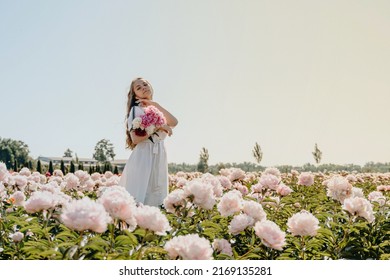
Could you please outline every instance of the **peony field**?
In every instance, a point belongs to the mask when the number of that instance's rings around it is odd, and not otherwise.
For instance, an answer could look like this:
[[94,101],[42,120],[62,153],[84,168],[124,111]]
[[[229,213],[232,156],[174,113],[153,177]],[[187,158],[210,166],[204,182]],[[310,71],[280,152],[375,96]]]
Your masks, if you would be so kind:
[[81,170],[64,175],[61,170],[56,170],[50,175],[43,175],[25,168],[13,173],[9,172],[4,164],[0,162],[0,259],[5,260],[207,260],[368,260],[390,260],[390,173],[359,173],[355,172],[321,173],[300,172],[293,170],[286,174],[275,168],[268,168],[261,172],[246,172],[237,168],[222,169],[216,174],[194,172],[170,174],[169,193],[160,208],[138,204],[126,190],[118,185],[120,176],[110,172],[90,174]]

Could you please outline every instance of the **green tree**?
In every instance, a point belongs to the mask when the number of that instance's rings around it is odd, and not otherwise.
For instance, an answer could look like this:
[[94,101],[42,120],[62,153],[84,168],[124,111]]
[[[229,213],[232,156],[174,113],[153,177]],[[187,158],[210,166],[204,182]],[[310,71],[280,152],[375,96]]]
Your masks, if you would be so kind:
[[197,171],[204,173],[208,172],[209,167],[208,165],[209,155],[208,151],[204,146],[201,151],[200,156],[199,162],[197,167]]
[[38,160],[37,165],[37,173],[38,171],[41,175],[42,173],[42,165],[40,160]]
[[33,164],[31,160],[28,161],[28,166],[26,166],[30,169],[28,170],[33,170]]
[[49,162],[49,167],[48,172],[51,174],[49,175],[53,175],[54,170],[52,161]]
[[117,166],[115,165],[113,173],[117,175],[119,174],[119,171]]
[[64,153],[63,157],[68,157],[72,158],[73,156],[73,151],[72,151],[68,148]]
[[29,156],[29,150],[28,145],[23,142],[24,141],[10,139],[6,138],[0,138],[0,161],[4,162],[7,166],[7,168],[9,168],[13,165],[15,165],[15,159],[17,163],[16,170],[19,166],[19,164],[24,166],[31,158]]
[[13,169],[16,173],[18,170],[18,163],[16,159],[14,159]]
[[94,172],[101,173],[101,171],[99,163],[96,163],[96,165],[94,171]]
[[68,172],[72,173],[75,173],[75,164],[74,166],[73,159],[70,164],[70,171]]
[[110,162],[106,162],[104,165],[103,172],[104,174],[107,170],[108,171],[112,172],[112,166]]
[[254,157],[257,163],[260,164],[261,161],[263,156],[263,153],[259,144],[256,142],[254,147],[252,151]]
[[60,168],[64,175],[66,174],[65,165],[63,160],[61,160],[60,164]]
[[93,158],[102,163],[106,162],[110,160],[114,160],[115,155],[114,150],[113,144],[108,140],[106,139],[102,139],[97,143],[95,147],[95,151],[93,155]]
[[79,163],[78,166],[78,170],[84,170],[83,164],[81,163]]
[[9,170],[13,165],[14,161],[14,156],[12,151],[10,147],[7,146],[5,147],[0,146],[0,161],[4,162]]
[[312,153],[316,163],[319,164],[321,161],[322,157],[322,153],[319,149],[317,145],[317,143],[315,143],[315,147],[313,152]]

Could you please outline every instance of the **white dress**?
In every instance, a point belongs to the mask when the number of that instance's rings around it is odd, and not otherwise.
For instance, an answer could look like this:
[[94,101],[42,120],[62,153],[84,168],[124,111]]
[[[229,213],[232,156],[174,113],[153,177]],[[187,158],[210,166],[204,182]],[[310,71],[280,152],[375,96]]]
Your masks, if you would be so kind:
[[[162,131],[157,131],[158,135],[152,135],[153,143],[149,138],[137,144],[130,156],[123,170],[119,183],[122,186],[134,197],[136,201],[146,205],[154,206],[158,206],[162,204],[164,199],[168,193],[168,168],[166,151],[164,143],[167,133]],[[135,110],[135,117],[141,116],[144,112],[143,108],[135,105],[131,110],[128,119],[128,127],[131,129],[133,117],[133,110]]]

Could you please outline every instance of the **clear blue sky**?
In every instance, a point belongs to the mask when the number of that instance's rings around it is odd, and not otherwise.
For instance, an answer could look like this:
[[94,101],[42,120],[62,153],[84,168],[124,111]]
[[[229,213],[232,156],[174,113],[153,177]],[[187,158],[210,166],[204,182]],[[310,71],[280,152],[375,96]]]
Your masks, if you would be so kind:
[[248,0],[140,1],[0,1],[0,137],[21,140],[29,145],[32,156],[61,156],[68,147],[80,157],[91,157],[96,143],[105,137],[114,144],[117,159],[127,159],[131,151],[125,149],[124,119],[127,93],[131,80],[141,75],[151,82],[155,91],[155,100],[165,107],[179,119],[179,124],[172,137],[166,140],[169,162],[197,163],[202,146],[210,152],[210,163],[254,161],[251,152],[256,141],[260,144],[264,154],[262,164],[268,166],[284,164],[299,165],[314,161],[311,153],[316,142],[323,153],[323,163],[352,164],[363,164],[368,161],[390,162],[389,106],[390,102],[390,0],[357,0],[317,1],[313,0],[281,1]]

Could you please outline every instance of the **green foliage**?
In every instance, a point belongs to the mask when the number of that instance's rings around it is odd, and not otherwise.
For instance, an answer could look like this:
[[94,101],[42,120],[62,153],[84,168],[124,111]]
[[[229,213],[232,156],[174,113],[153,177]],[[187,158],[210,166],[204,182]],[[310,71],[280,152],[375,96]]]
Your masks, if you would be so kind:
[[12,167],[15,171],[19,168],[18,164],[24,165],[26,163],[30,160],[29,153],[30,153],[28,145],[23,142],[23,141],[6,138],[0,138],[0,162],[4,162],[9,170]]

